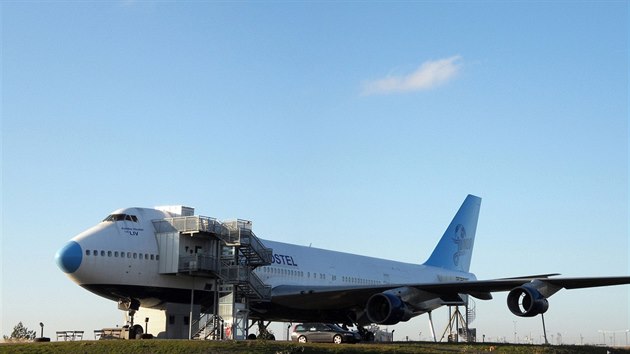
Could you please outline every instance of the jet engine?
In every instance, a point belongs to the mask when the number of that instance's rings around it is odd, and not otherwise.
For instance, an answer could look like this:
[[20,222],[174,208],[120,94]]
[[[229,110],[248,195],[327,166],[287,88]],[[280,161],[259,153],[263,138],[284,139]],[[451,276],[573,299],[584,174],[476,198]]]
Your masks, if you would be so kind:
[[513,314],[522,317],[532,317],[546,312],[549,305],[547,300],[536,288],[525,286],[515,288],[510,291],[507,297],[507,301],[508,307]]
[[412,317],[412,313],[398,296],[387,293],[378,293],[371,296],[368,301],[366,307],[367,318],[373,323],[388,325],[393,325],[401,321],[407,321]]

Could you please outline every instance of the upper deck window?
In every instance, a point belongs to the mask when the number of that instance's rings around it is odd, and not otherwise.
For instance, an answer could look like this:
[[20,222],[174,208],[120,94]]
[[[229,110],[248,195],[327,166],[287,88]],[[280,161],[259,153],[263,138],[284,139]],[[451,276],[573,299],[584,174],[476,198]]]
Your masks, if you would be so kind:
[[111,214],[103,220],[103,222],[126,221],[138,222],[138,218],[134,215],[124,214]]

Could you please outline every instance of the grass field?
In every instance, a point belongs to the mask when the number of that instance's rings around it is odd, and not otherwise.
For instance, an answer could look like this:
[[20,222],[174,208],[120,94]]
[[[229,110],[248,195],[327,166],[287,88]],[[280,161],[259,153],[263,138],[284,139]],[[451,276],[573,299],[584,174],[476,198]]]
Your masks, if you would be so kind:
[[0,344],[0,353],[143,353],[163,353],[167,354],[186,353],[209,353],[213,354],[242,353],[270,354],[319,353],[351,354],[366,353],[473,353],[484,353],[488,352],[507,353],[630,353],[630,348],[613,348],[586,346],[545,346],[480,343],[468,344],[413,342],[397,342],[385,344],[365,344],[345,345],[323,344],[301,344],[278,341],[224,341],[220,342],[208,341],[166,340],[137,340],[133,341],[113,340],[102,340],[100,341],[54,342],[46,343],[12,343]]

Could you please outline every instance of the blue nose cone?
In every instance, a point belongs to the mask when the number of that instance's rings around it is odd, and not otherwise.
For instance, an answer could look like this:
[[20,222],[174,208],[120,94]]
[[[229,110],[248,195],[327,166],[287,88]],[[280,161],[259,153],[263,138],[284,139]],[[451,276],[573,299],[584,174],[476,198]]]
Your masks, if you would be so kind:
[[70,241],[62,248],[57,252],[55,256],[55,260],[59,268],[63,271],[67,273],[72,273],[76,271],[79,267],[82,261],[82,251],[81,247],[78,243],[74,241]]

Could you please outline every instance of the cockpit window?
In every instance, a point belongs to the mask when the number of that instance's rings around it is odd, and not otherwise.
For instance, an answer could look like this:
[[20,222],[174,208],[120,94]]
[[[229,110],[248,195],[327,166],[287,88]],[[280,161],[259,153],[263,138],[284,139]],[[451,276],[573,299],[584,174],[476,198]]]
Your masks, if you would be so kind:
[[134,215],[124,214],[111,214],[107,217],[102,221],[105,222],[125,221],[124,220],[135,222],[138,222],[138,218]]

